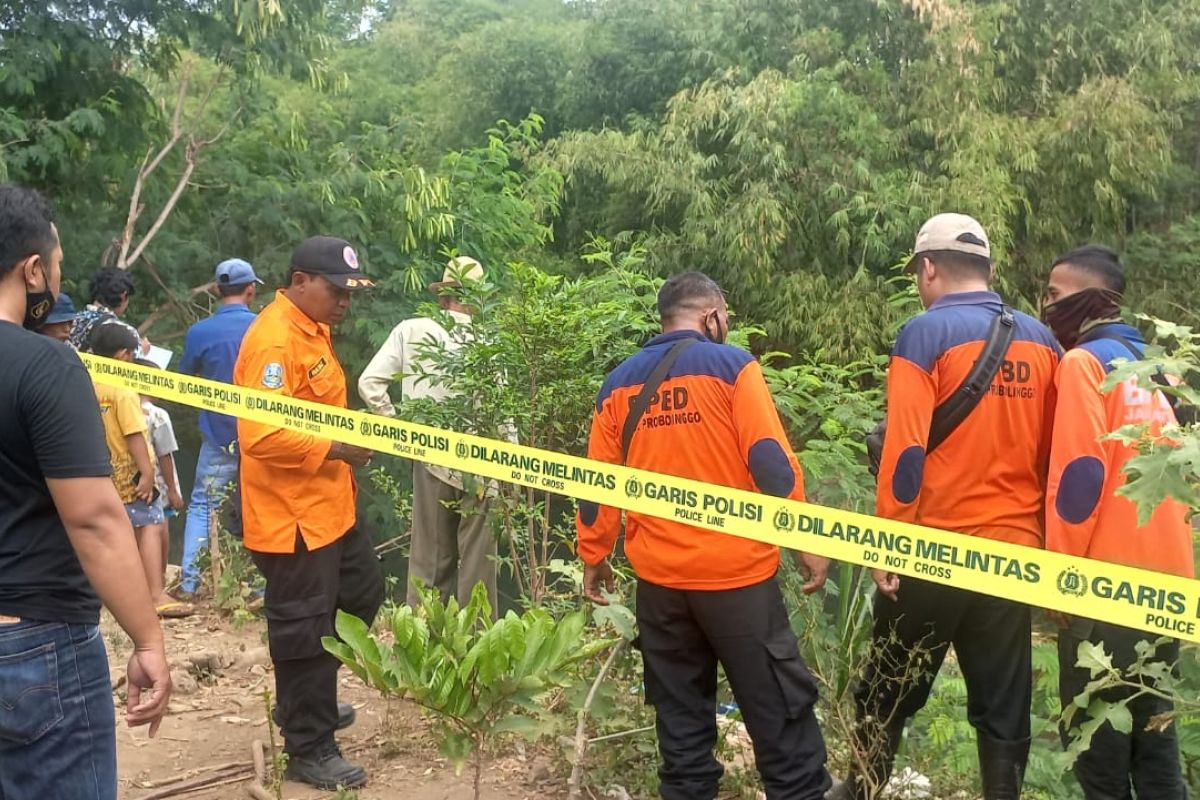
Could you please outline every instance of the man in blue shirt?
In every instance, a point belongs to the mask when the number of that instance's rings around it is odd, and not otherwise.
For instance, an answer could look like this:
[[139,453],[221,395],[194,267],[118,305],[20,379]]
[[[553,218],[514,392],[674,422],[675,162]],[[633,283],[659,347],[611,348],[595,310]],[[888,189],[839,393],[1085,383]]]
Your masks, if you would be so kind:
[[[244,335],[256,316],[248,307],[255,297],[257,285],[262,283],[248,262],[236,258],[223,261],[216,267],[215,280],[221,304],[213,315],[194,324],[187,332],[180,370],[184,373],[222,382],[230,382]],[[195,564],[196,556],[207,543],[213,516],[229,493],[236,490],[238,474],[237,427],[235,418],[207,411],[200,411],[202,441],[186,520],[182,564],[181,592],[189,594],[196,590],[199,577]]]

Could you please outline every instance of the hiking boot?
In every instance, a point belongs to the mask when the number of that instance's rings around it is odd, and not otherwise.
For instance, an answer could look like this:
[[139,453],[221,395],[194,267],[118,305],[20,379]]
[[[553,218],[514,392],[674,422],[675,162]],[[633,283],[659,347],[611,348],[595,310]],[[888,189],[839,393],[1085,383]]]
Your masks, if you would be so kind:
[[367,773],[364,769],[345,760],[335,742],[331,740],[310,753],[299,755],[289,755],[284,775],[285,780],[300,782],[325,791],[334,791],[340,788],[352,789],[364,786],[367,781]]
[[[337,703],[338,717],[334,730],[342,730],[351,726],[356,720],[356,712],[354,708],[350,703]],[[277,727],[282,729],[283,725],[278,705],[272,709],[272,719]]]
[[977,733],[977,746],[984,800],[1020,800],[1024,775],[1030,747],[1030,740],[1011,742],[996,740],[982,733]]

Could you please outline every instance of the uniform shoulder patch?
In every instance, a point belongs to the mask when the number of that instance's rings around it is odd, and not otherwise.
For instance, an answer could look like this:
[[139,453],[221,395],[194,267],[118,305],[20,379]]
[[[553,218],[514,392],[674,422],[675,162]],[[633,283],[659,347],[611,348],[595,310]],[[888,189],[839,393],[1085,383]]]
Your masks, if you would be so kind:
[[262,385],[270,389],[280,389],[283,385],[283,365],[278,362],[271,362],[264,366],[262,377]]

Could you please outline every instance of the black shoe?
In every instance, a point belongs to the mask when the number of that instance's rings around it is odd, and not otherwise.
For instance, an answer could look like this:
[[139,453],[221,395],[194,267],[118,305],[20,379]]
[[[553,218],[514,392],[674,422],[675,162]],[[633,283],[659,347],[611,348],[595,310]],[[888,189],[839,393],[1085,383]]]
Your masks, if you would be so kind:
[[984,800],[1019,800],[1030,747],[1030,740],[1011,742],[997,740],[977,732],[977,747]]
[[[356,712],[354,708],[350,703],[337,703],[338,717],[334,730],[342,730],[351,726],[356,720]],[[277,727],[282,728],[282,721],[278,706],[275,706],[272,711],[272,719]]]
[[331,741],[316,750],[304,755],[289,755],[284,775],[285,780],[301,782],[326,791],[334,791],[340,788],[354,789],[364,786],[367,782],[367,773],[362,767],[352,764],[345,760],[336,744]]

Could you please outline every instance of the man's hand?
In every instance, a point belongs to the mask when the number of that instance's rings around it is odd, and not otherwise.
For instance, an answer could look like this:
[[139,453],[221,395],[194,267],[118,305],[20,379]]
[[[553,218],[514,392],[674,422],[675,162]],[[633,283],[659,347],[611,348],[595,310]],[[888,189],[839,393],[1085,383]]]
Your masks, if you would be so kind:
[[365,448],[338,442],[333,442],[326,460],[339,460],[356,467],[366,466],[371,461],[374,451]]
[[584,596],[595,604],[603,606],[609,605],[609,601],[605,597],[601,590],[602,588],[611,594],[616,590],[614,572],[606,559],[595,565],[584,565],[583,588]]
[[133,727],[150,724],[149,736],[154,738],[168,706],[172,686],[170,672],[161,642],[155,647],[135,650],[129,661],[127,671],[127,689],[128,693],[126,718],[129,725]]
[[878,588],[881,593],[893,601],[897,601],[897,594],[900,584],[900,578],[897,574],[883,570],[877,569],[871,569],[871,575]]
[[148,504],[152,503],[155,486],[153,474],[149,474],[141,473],[135,487],[135,493],[137,498]]
[[170,507],[177,511],[182,511],[185,509],[186,505],[179,491],[174,488],[170,488],[168,491],[168,500]]
[[830,559],[815,555],[799,552],[794,553],[795,562],[805,581],[801,590],[806,594],[811,594],[822,588],[826,582]]

